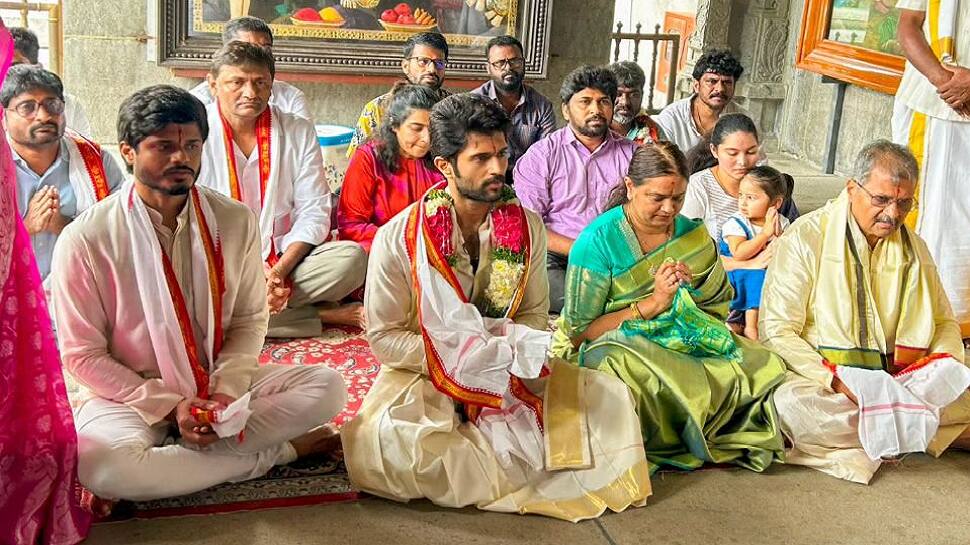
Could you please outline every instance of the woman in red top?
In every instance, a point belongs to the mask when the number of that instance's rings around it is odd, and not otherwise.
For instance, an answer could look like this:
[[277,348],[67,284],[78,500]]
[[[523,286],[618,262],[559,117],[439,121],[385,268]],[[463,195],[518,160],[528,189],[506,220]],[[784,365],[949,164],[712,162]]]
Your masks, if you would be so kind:
[[431,187],[444,178],[432,165],[430,156],[430,111],[438,99],[438,94],[426,87],[417,85],[402,85],[395,89],[379,131],[374,137],[355,151],[346,172],[339,200],[337,219],[340,239],[357,241],[368,253],[378,228],[407,206],[416,201]]

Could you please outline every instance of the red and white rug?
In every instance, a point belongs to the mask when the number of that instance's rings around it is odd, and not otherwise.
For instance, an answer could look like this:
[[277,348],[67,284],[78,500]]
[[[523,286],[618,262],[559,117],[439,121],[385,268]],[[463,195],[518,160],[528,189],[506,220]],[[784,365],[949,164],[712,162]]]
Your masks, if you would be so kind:
[[[355,500],[361,494],[351,486],[343,463],[330,460],[310,460],[273,468],[266,476],[241,483],[227,483],[196,493],[178,497],[146,502],[121,502],[115,505],[111,515],[102,520],[109,521],[221,513],[271,508],[321,504]],[[333,422],[339,427],[356,415],[379,370],[380,366],[359,329],[351,328],[327,329],[321,337],[306,339],[276,339],[264,346],[259,364],[306,365],[325,365],[341,373],[348,390],[348,403],[344,410],[334,418]]]

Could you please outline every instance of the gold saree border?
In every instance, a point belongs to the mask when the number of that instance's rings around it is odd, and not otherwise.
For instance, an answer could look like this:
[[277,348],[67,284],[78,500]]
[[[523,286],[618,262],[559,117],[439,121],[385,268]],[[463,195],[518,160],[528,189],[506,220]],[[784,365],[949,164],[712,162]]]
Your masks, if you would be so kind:
[[588,423],[586,419],[585,386],[581,368],[570,364],[560,359],[555,359],[553,370],[547,382],[544,419],[545,425],[546,469],[550,471],[565,469],[584,469],[592,466],[592,457],[589,439]]

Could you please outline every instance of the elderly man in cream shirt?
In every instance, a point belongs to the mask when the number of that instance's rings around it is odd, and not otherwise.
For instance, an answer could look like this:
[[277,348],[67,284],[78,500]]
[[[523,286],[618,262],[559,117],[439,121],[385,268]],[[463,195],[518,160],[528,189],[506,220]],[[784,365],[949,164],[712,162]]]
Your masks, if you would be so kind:
[[195,184],[208,129],[203,105],[186,91],[169,86],[154,86],[135,93],[122,104],[119,123],[120,149],[135,180],[83,214],[64,230],[55,248],[52,280],[60,346],[66,371],[87,391],[75,417],[79,440],[79,476],[81,483],[102,498],[144,500],[187,494],[224,482],[257,478],[273,466],[336,447],[336,436],[323,425],[344,406],[346,395],[340,375],[323,367],[289,367],[257,364],[267,318],[255,217],[246,207]]

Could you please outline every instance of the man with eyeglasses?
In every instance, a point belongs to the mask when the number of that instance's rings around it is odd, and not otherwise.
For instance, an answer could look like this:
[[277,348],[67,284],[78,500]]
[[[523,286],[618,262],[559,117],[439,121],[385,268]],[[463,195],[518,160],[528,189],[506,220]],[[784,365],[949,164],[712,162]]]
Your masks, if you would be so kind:
[[18,207],[30,236],[41,276],[45,281],[50,272],[54,245],[63,228],[81,213],[116,190],[124,182],[124,175],[112,156],[95,143],[66,127],[63,85],[56,75],[35,65],[21,64],[11,68],[0,92],[0,101],[4,109],[4,124],[12,150],[16,171]]
[[513,183],[513,171],[516,161],[536,142],[552,133],[556,128],[556,120],[551,102],[532,87],[524,84],[525,72],[525,61],[522,45],[518,39],[506,35],[493,38],[486,45],[487,70],[490,80],[470,92],[485,96],[499,103],[511,118],[511,127],[508,139],[509,149],[509,164],[506,182]]
[[[249,16],[243,16],[229,21],[225,24],[222,36],[223,45],[233,41],[241,41],[253,44],[263,48],[272,54],[273,40],[272,30],[263,20]],[[295,86],[274,78],[270,99],[270,103],[284,112],[292,114],[312,122],[313,118],[309,110],[305,94]],[[204,80],[190,91],[207,106],[215,101],[215,97],[211,94],[208,82]]]
[[[411,84],[426,86],[438,92],[441,99],[451,94],[442,88],[448,59],[448,43],[442,34],[431,32],[414,34],[405,42],[401,64],[404,75]],[[392,94],[390,91],[373,99],[366,104],[361,112],[346,157],[351,157],[358,146],[367,141],[379,127]]]
[[611,126],[612,130],[639,145],[667,139],[664,132],[642,107],[643,96],[646,77],[642,68],[636,63],[629,60],[610,64],[608,68],[616,77],[618,86],[613,119]]
[[[970,407],[965,390],[953,392],[956,401],[938,403],[943,413],[922,410],[919,427],[898,424],[909,420],[926,398],[906,401],[897,388],[907,375],[944,353],[961,362],[965,359],[960,330],[925,242],[902,221],[916,205],[914,194],[919,172],[917,161],[908,149],[881,139],[864,147],[856,159],[853,176],[837,199],[798,220],[774,244],[774,257],[768,268],[763,289],[759,337],[788,363],[789,375],[773,396],[783,431],[792,447],[786,454],[786,463],[810,466],[843,479],[867,484],[880,465],[871,427],[860,427],[860,420],[868,423],[878,410],[895,423],[876,431],[893,444],[911,446],[891,454],[913,451],[912,444],[922,442],[924,451],[937,456],[949,446],[970,447]],[[941,367],[920,370],[921,380],[938,380]]]
[[[26,27],[10,27],[9,31],[14,40],[14,49],[13,65],[25,64],[39,67],[43,67],[39,61],[40,44],[37,35]],[[76,97],[65,91],[64,96],[65,107],[64,112],[66,127],[86,137],[93,137],[93,130],[82,106]]]

